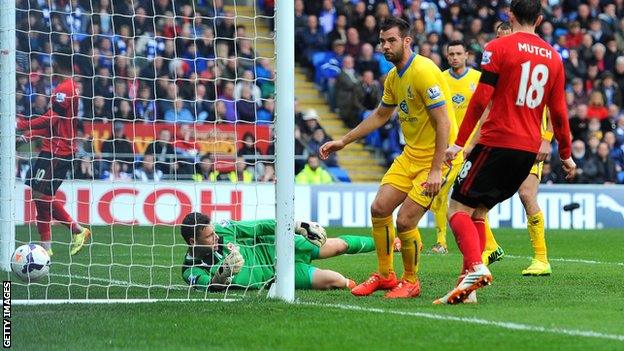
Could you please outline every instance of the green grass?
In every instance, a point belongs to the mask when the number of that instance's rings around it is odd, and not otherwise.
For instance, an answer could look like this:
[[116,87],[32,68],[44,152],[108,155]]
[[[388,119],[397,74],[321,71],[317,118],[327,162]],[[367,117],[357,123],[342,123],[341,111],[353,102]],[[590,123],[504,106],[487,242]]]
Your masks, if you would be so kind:
[[[405,349],[447,350],[452,349],[491,349],[514,350],[543,349],[578,350],[624,350],[624,260],[621,255],[624,239],[621,230],[567,231],[549,231],[548,239],[553,275],[549,277],[522,277],[519,272],[528,265],[531,251],[526,232],[519,230],[496,230],[497,238],[510,257],[491,266],[495,281],[492,286],[479,291],[479,305],[433,306],[431,302],[448,291],[455,281],[462,259],[453,243],[449,256],[423,255],[421,266],[422,296],[405,301],[385,300],[380,294],[365,298],[355,298],[347,291],[297,291],[299,304],[292,305],[268,300],[254,291],[228,293],[227,297],[243,298],[235,302],[161,302],[145,304],[45,305],[13,307],[13,346],[17,349],[179,349],[262,350]],[[223,298],[224,294],[207,294],[186,289],[180,275],[180,265],[185,249],[182,241],[172,227],[116,227],[95,227],[93,242],[84,252],[70,260],[67,243],[55,243],[50,279],[42,285],[13,285],[13,299],[33,298],[84,299],[121,298]],[[318,267],[336,270],[360,282],[377,266],[373,253],[340,257],[314,262]],[[37,234],[33,227],[19,227],[18,241],[36,240]],[[366,229],[329,228],[330,234],[368,234]],[[429,230],[422,230],[426,248],[433,244],[435,235]],[[68,241],[69,236],[61,227],[56,228],[52,238]],[[514,330],[494,323],[515,323],[526,330]],[[400,255],[395,255],[395,265],[400,272]],[[617,336],[620,340],[610,340],[603,335]],[[598,337],[587,336],[587,332],[596,332]],[[589,264],[578,260],[598,261]]]

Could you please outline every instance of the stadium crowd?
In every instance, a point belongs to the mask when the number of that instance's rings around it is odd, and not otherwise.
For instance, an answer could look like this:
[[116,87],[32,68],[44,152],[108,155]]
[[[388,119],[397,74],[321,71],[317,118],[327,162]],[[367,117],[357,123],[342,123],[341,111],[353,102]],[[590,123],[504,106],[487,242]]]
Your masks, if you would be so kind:
[[[477,69],[485,44],[494,38],[494,30],[497,24],[508,19],[508,3],[504,1],[450,0],[428,1],[423,0],[385,1],[370,0],[332,1],[295,0],[298,63],[309,69],[309,75],[323,90],[327,100],[348,126],[354,126],[377,105],[381,97],[384,77],[392,66],[383,57],[378,47],[378,27],[388,16],[399,16],[411,23],[415,51],[431,59],[443,69],[449,68],[444,56],[446,43],[455,40],[465,41],[469,51],[468,65]],[[573,157],[579,168],[574,181],[578,183],[624,183],[624,116],[622,109],[624,87],[624,1],[542,1],[544,20],[539,29],[540,35],[558,51],[564,61],[567,81],[567,97],[570,121],[574,142]],[[393,120],[375,135],[366,140],[370,144],[383,149],[390,163],[403,147],[397,123]],[[551,157],[545,165],[542,183],[560,183],[564,181],[558,157]]]
[[[274,70],[270,59],[257,56],[244,26],[234,24],[234,13],[225,11],[222,0],[173,1],[163,0],[53,0],[17,0],[17,113],[26,118],[45,113],[53,84],[50,73],[50,53],[59,51],[73,55],[74,69],[82,87],[79,114],[83,122],[98,121],[112,123],[112,137],[96,149],[85,131],[78,135],[79,155],[71,177],[86,179],[178,179],[238,181],[274,181],[273,146],[259,151],[253,133],[237,142],[237,155],[220,163],[218,155],[201,153],[194,147],[193,125],[239,123],[272,126],[274,115]],[[469,66],[477,68],[484,45],[492,39],[495,26],[508,18],[506,1],[406,0],[295,0],[296,58],[324,93],[328,102],[348,127],[353,127],[380,102],[385,75],[392,66],[378,50],[378,30],[380,23],[390,16],[400,16],[412,23],[415,51],[446,69],[445,44],[452,40],[463,40],[470,50]],[[545,18],[539,34],[560,52],[566,69],[568,106],[573,139],[573,158],[579,167],[575,183],[624,183],[624,117],[622,110],[624,87],[624,0],[550,1],[542,1]],[[329,138],[314,110],[302,111],[296,103],[296,171],[317,172],[319,161],[310,156]],[[401,152],[402,140],[397,120],[393,120],[367,138],[366,143],[383,151],[389,163]],[[123,123],[131,123],[136,128],[147,128],[155,120],[171,124],[147,148],[144,155],[136,155],[130,139],[124,135]],[[556,156],[544,165],[543,183],[565,182]],[[258,1],[267,15],[272,15],[273,0]],[[334,158],[326,161],[324,166],[335,167],[338,161]],[[313,182],[328,177],[307,174]],[[20,168],[23,178],[29,169],[26,162]]]
[[[48,111],[50,93],[56,83],[52,77],[51,53],[65,53],[72,56],[74,77],[80,84],[79,129],[76,141],[79,151],[73,173],[67,176],[82,179],[131,180],[185,179],[218,181],[274,181],[273,146],[258,149],[254,134],[237,135],[235,156],[201,152],[195,138],[197,125],[255,125],[270,129],[274,121],[275,74],[272,59],[257,56],[245,25],[235,25],[235,13],[226,11],[222,0],[185,1],[147,0],[92,1],[88,0],[17,0],[16,5],[17,41],[17,111],[19,118],[33,118]],[[328,138],[319,123],[319,116],[313,111],[301,111],[297,108],[296,150],[296,171],[304,170],[307,156]],[[129,130],[151,129],[154,122],[167,123],[166,131],[154,128],[155,139],[143,154],[137,153],[132,136],[124,134]],[[91,122],[107,124],[111,137],[102,143],[96,143],[86,125]],[[18,169],[22,177],[26,177],[30,166],[25,159]],[[338,166],[334,158],[325,166]]]

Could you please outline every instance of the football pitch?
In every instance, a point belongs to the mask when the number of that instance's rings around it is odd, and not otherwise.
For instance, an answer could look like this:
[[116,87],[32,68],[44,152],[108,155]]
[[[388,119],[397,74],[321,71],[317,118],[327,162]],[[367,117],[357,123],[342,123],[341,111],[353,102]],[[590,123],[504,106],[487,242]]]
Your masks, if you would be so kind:
[[[432,301],[446,293],[455,283],[461,259],[451,234],[448,238],[452,250],[447,256],[423,255],[421,265],[422,296],[408,300],[385,300],[381,293],[358,299],[345,290],[323,291],[296,291],[297,304],[289,304],[265,299],[266,291],[230,291],[226,294],[206,293],[187,289],[181,278],[181,267],[186,246],[173,227],[95,227],[92,244],[70,260],[68,245],[69,235],[63,228],[55,225],[53,239],[65,242],[55,244],[48,284],[24,286],[13,283],[12,301],[26,298],[37,299],[212,299],[207,301],[162,302],[111,304],[14,305],[11,318],[13,348],[22,350],[43,349],[127,349],[304,350],[411,350],[488,349],[511,350],[551,349],[566,350],[624,350],[624,234],[623,230],[563,231],[547,231],[547,237],[553,273],[551,277],[522,277],[519,272],[529,264],[531,251],[527,232],[522,230],[495,230],[496,237],[508,256],[492,265],[493,285],[478,291],[477,305],[433,306]],[[377,268],[374,252],[314,261],[315,266],[336,270],[360,282]],[[35,227],[17,227],[17,243],[38,239]],[[345,234],[369,235],[367,229],[327,228],[330,236]],[[433,231],[425,229],[421,232],[427,249],[436,241]],[[400,272],[400,254],[395,254],[395,267]],[[4,272],[4,279],[17,279]]]

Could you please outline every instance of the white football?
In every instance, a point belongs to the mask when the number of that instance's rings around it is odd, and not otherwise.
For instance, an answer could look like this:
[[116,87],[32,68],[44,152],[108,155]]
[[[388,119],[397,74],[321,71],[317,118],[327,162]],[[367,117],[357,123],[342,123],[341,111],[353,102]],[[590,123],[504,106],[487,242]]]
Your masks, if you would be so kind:
[[13,272],[22,280],[28,282],[36,281],[47,275],[49,271],[50,263],[50,257],[45,249],[39,245],[33,243],[29,243],[18,247],[13,254],[11,260],[11,267]]

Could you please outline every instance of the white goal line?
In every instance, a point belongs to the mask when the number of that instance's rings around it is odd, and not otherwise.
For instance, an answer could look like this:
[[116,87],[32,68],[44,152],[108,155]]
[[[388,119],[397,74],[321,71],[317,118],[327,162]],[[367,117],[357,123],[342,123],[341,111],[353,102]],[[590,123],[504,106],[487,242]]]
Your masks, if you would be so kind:
[[340,309],[344,310],[396,315],[405,316],[417,317],[434,320],[449,321],[472,324],[498,327],[509,330],[524,331],[565,335],[580,337],[605,339],[619,341],[624,341],[624,335],[602,333],[588,330],[582,330],[554,327],[548,327],[525,324],[513,322],[496,321],[470,317],[463,317],[412,311],[402,311],[377,308],[363,307],[354,305],[338,304],[331,304],[311,302],[298,302],[298,304],[319,307]]
[[233,302],[240,301],[240,299],[226,298],[187,299],[180,298],[174,299],[71,299],[67,300],[59,299],[53,299],[45,300],[47,299],[29,300],[13,300],[12,305],[51,305],[74,304],[134,304],[147,303],[170,302]]

